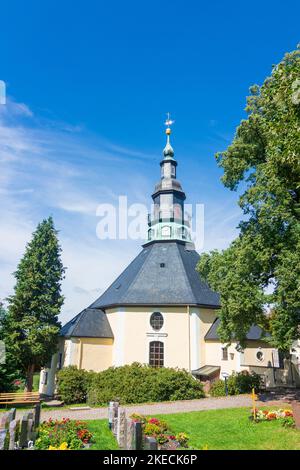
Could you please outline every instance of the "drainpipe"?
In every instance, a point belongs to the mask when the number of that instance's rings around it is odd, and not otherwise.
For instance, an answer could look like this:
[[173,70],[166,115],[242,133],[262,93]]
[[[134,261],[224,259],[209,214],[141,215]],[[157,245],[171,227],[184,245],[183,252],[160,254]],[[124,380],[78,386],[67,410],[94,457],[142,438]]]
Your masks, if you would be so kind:
[[190,307],[188,304],[187,308],[188,322],[188,327],[189,345],[189,372],[191,372],[191,335],[190,318]]

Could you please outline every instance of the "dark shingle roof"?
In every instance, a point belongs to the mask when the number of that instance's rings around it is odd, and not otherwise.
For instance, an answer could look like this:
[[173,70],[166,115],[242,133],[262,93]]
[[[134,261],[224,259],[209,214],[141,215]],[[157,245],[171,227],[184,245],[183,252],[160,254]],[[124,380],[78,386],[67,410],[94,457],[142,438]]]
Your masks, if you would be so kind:
[[103,338],[113,338],[113,334],[108,320],[106,314],[102,310],[98,309],[86,308],[65,325],[64,325],[60,331],[60,335],[66,337],[87,337],[94,338],[92,337]]
[[156,242],[146,246],[140,253],[111,285],[89,308],[96,309],[100,308],[104,309],[113,306],[138,305],[196,305],[214,308],[219,308],[219,295],[211,290],[206,283],[202,281],[195,269],[200,255],[194,250],[189,250],[184,243],[167,241],[169,242]]
[[[266,337],[270,337],[269,333],[263,331],[260,327],[256,325],[252,325],[247,334],[246,339],[249,340],[262,340],[266,338]],[[212,325],[208,331],[205,336],[205,340],[219,340],[219,336],[217,330],[219,326],[220,322],[220,318],[217,318]]]

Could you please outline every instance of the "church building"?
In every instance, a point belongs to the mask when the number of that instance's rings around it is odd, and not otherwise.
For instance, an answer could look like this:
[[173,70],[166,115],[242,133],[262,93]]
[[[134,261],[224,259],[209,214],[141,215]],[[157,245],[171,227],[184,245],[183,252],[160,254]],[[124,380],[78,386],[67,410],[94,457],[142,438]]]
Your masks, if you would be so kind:
[[276,369],[280,369],[277,350],[264,340],[262,330],[254,325],[248,333],[247,347],[241,351],[236,343],[222,344],[218,337],[218,313],[220,302],[218,293],[212,291],[200,277],[196,269],[199,258],[191,239],[189,221],[185,215],[184,206],[186,195],[177,177],[177,163],[170,141],[171,123],[168,119],[166,132],[167,140],[160,166],[160,181],[156,184],[152,197],[154,203],[152,212],[148,217],[148,237],[140,253],[98,299],[78,314],[61,329],[58,352],[53,356],[50,367],[41,371],[40,394],[53,395],[55,388],[55,374],[60,368],[73,365],[86,370],[101,371],[113,366],[120,366],[136,362],[156,367],[168,367],[186,369],[197,379],[208,383],[227,374],[244,370],[260,373],[268,386],[274,385]]

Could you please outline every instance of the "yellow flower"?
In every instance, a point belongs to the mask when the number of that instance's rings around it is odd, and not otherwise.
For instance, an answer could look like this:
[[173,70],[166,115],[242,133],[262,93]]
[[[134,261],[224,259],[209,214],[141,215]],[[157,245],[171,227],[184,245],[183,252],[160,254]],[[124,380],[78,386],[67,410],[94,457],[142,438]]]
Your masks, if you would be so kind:
[[68,443],[66,442],[64,442],[60,445],[59,450],[68,450]]
[[68,444],[67,442],[63,442],[63,444],[62,442],[58,448],[53,446],[49,446],[48,450],[69,450],[68,448]]

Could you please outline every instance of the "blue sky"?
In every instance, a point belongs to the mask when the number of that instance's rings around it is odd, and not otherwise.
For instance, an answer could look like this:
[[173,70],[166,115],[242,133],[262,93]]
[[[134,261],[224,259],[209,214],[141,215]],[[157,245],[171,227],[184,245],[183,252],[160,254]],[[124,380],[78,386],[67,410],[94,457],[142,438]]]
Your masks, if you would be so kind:
[[244,115],[245,99],[250,85],[262,82],[285,52],[295,49],[299,39],[299,21],[300,7],[298,1],[253,1],[249,3],[237,1],[150,1],[105,2],[101,1],[11,1],[1,5],[0,53],[0,80],[7,82],[7,105],[0,105],[0,298],[4,298],[12,292],[14,281],[12,275],[34,228],[41,219],[52,213],[62,243],[64,263],[68,268],[63,287],[66,298],[62,320],[70,318],[95,299],[140,250],[141,241],[102,241],[96,238],[96,206],[104,202],[115,203],[119,195],[127,194],[130,202],[150,203],[150,195],[159,177],[159,163],[165,142],[164,128],[165,112],[170,111],[175,121],[172,142],[179,165],[178,176],[187,194],[187,202],[205,204],[205,237],[204,250],[226,247],[237,233],[235,228],[241,215],[236,203],[236,194],[225,189],[220,182],[221,173],[214,160],[215,152],[226,148],[231,141],[236,127]]

